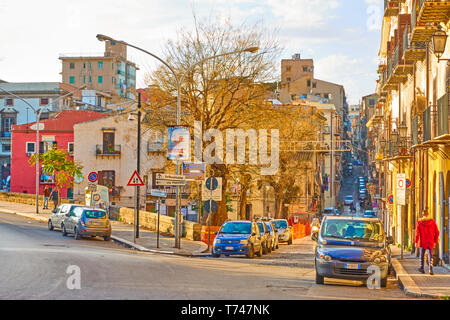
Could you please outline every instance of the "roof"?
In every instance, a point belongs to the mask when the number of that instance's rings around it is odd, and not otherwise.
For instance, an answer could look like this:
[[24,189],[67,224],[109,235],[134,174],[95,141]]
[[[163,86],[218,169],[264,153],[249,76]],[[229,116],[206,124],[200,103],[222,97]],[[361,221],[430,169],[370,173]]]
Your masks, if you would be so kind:
[[347,220],[364,221],[379,221],[379,218],[366,218],[362,217],[346,216],[326,216],[326,219],[343,220]]
[[[6,82],[4,83],[0,83],[0,88],[14,93],[17,92],[31,92],[29,93],[38,92],[51,92],[59,95],[60,86],[60,82]],[[0,95],[7,94],[0,90]]]
[[[44,124],[44,129],[40,132],[59,131],[73,131],[73,127],[75,124],[98,119],[101,118],[108,117],[108,115],[106,114],[90,111],[80,110],[64,110],[60,112],[53,118],[47,119],[39,122]],[[19,125],[13,125],[11,131],[15,132],[19,132],[29,130],[34,130],[30,128],[37,122],[35,122]]]

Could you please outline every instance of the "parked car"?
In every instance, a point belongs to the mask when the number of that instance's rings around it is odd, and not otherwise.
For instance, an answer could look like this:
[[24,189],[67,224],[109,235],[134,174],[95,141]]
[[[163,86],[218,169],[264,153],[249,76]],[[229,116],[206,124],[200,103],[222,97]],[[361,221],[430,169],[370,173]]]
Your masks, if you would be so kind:
[[261,236],[261,240],[263,247],[263,254],[266,254],[271,253],[271,237],[270,232],[267,227],[264,221],[257,221],[257,222]]
[[268,221],[266,222],[265,222],[270,234],[271,242],[270,240],[271,246],[271,250],[274,251],[279,248],[279,243],[278,234],[273,224],[269,221]]
[[73,212],[74,209],[78,207],[82,207],[82,205],[76,204],[61,204],[56,208],[56,212],[52,212],[49,218],[48,223],[48,229],[50,230],[54,230],[55,228],[62,229],[62,226],[65,216],[66,218],[66,214]]
[[351,195],[347,196],[345,196],[344,201],[344,205],[346,205],[351,206],[353,203],[353,196]]
[[338,209],[337,209],[334,207],[327,207],[329,208],[325,208],[322,213],[323,216],[329,215],[334,216],[338,216],[340,214]]
[[287,242],[289,246],[290,245],[292,244],[293,240],[293,228],[289,225],[287,220],[285,219],[277,219],[273,220],[275,227],[275,228],[278,234],[279,240],[280,243],[285,242]]
[[364,217],[367,218],[377,218],[377,213],[375,211],[371,210],[365,210],[364,213]]
[[70,233],[74,234],[75,239],[78,240],[85,236],[99,236],[103,237],[105,241],[109,241],[111,237],[111,224],[109,220],[107,212],[105,210],[101,209],[86,207],[77,207],[71,212],[66,214],[62,226],[63,236],[67,236]]
[[367,198],[367,193],[362,191],[361,191],[359,195],[359,199],[362,200],[366,200]]
[[324,278],[338,278],[350,280],[358,280],[365,281],[370,275],[368,268],[376,265],[379,269],[381,278],[380,283],[382,287],[386,287],[387,283],[388,272],[391,260],[391,253],[389,247],[392,242],[392,238],[387,238],[384,233],[382,225],[379,219],[367,218],[331,217],[327,217],[322,223],[319,234],[314,238],[318,243],[315,249],[315,260],[316,284],[324,284]]
[[212,248],[212,256],[218,258],[221,254],[230,255],[245,255],[249,258],[254,258],[255,254],[260,257],[263,255],[263,249],[259,227],[256,222],[248,221],[230,221],[223,224],[217,233]]

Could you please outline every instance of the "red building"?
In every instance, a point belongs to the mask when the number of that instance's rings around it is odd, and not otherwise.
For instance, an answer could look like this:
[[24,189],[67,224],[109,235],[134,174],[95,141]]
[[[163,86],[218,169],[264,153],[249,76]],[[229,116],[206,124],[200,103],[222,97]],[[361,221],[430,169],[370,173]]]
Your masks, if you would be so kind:
[[[35,194],[36,186],[36,167],[30,165],[29,160],[31,156],[36,150],[36,122],[19,125],[13,125],[11,131],[11,175],[10,188],[11,192]],[[79,123],[94,120],[108,116],[109,115],[96,112],[79,110],[66,110],[60,112],[53,118],[40,121],[39,139],[40,147],[39,145],[40,153],[44,153],[54,145],[67,150],[69,155],[73,155],[74,145],[74,136],[73,125]],[[45,186],[55,187],[52,176],[45,176],[41,171],[40,176],[39,193],[42,194]],[[66,198],[72,196],[70,188],[61,190],[61,197]],[[73,156],[69,157],[73,160]]]

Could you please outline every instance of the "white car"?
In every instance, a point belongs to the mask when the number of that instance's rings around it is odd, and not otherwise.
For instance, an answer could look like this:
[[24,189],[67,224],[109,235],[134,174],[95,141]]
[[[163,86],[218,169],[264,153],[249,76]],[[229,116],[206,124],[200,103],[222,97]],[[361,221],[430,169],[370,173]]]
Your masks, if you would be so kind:
[[353,196],[349,195],[351,196],[345,196],[344,201],[344,205],[349,205],[349,206],[353,204]]

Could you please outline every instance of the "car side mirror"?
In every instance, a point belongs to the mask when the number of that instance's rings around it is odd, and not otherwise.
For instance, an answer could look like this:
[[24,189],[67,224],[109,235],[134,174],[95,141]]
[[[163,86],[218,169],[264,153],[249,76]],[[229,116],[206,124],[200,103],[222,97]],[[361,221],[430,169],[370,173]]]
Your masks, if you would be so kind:
[[215,235],[218,235],[218,232],[215,232]]
[[318,233],[312,233],[311,235],[311,239],[314,241],[318,241]]

